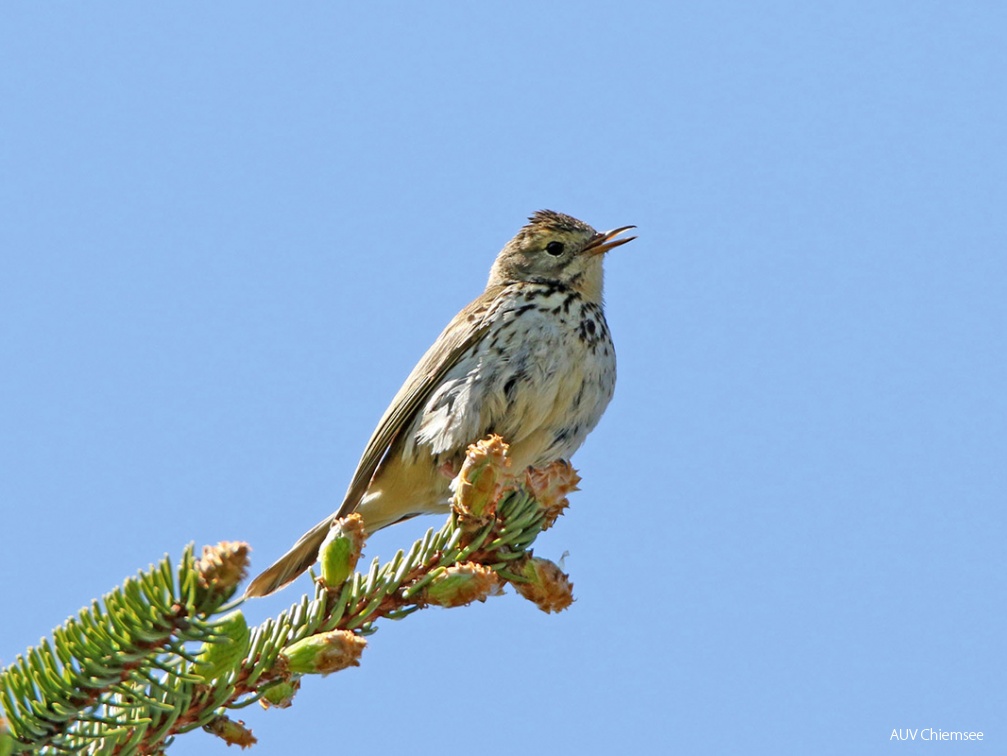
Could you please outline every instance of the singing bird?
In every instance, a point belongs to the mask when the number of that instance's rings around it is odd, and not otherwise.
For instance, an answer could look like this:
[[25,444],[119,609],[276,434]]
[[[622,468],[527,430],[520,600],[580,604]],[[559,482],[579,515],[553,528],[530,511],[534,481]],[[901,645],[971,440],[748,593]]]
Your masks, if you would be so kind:
[[493,264],[485,291],[455,316],[411,372],[378,423],[360,459],[340,508],[303,535],[285,555],[251,582],[245,596],[265,596],[288,584],[316,561],[320,547],[334,519],[356,512],[362,516],[366,531],[372,532],[416,515],[449,511],[452,481],[470,444],[494,432],[509,444],[512,468],[539,467],[570,458],[597,424],[612,397],[616,378],[615,352],[603,310],[603,254],[635,238],[618,236],[634,226],[624,226],[602,233],[568,215],[544,209],[533,214],[526,225],[503,248]]

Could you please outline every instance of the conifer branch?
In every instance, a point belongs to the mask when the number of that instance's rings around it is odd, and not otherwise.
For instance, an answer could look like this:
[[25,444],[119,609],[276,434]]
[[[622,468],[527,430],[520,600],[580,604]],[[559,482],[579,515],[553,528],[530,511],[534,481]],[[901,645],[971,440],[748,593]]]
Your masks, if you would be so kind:
[[426,606],[457,607],[501,593],[506,582],[545,611],[560,611],[572,603],[572,584],[554,563],[533,556],[530,548],[537,535],[560,515],[579,479],[570,466],[559,462],[544,470],[515,473],[508,469],[507,446],[497,436],[472,445],[456,481],[453,514],[440,531],[430,530],[406,552],[400,551],[384,565],[375,559],[366,573],[354,571],[364,543],[363,523],[356,514],[335,522],[323,546],[314,591],[277,616],[250,630],[232,598],[248,567],[248,545],[228,542],[205,548],[200,560],[189,546],[176,567],[167,557],[79,613],[0,673],[0,756],[22,753],[161,754],[177,735],[199,728],[246,748],[256,740],[242,722],[226,714],[258,702],[266,708],[290,706],[304,674],[327,674],[356,664],[379,619],[401,619]]

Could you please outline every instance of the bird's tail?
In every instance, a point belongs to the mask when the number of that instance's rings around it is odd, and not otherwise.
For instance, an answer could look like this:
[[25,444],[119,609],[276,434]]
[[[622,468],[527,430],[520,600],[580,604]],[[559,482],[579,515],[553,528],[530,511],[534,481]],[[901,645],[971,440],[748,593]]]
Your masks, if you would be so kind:
[[302,536],[289,551],[253,580],[245,591],[245,597],[264,597],[285,586],[304,572],[317,560],[320,548],[336,516],[330,515]]

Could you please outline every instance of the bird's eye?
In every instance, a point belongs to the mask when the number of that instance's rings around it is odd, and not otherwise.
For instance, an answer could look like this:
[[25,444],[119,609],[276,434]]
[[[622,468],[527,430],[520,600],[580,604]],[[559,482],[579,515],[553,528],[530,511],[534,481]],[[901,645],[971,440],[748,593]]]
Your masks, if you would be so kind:
[[547,244],[545,249],[547,253],[553,256],[559,256],[563,253],[564,249],[564,243],[557,241],[552,241]]

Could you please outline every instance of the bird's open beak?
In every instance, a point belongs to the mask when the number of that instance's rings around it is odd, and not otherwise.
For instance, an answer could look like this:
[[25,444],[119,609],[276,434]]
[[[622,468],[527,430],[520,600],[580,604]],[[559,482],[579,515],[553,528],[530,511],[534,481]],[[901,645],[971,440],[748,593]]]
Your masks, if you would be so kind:
[[632,224],[605,232],[596,234],[596,235],[583,250],[592,254],[603,254],[618,246],[628,243],[637,237],[633,236],[617,239],[615,237],[627,230],[635,228]]

